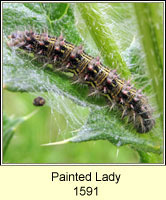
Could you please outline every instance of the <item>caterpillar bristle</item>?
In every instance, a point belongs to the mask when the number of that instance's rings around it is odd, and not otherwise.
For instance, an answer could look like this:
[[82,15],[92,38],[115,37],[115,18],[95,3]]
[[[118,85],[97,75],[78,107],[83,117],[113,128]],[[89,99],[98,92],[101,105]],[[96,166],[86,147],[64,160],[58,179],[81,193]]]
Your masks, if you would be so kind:
[[99,92],[101,91],[96,90],[94,90],[88,94],[89,98],[91,96],[96,96],[101,93]]
[[78,84],[82,83],[82,79],[78,79],[74,81],[73,80],[72,84]]

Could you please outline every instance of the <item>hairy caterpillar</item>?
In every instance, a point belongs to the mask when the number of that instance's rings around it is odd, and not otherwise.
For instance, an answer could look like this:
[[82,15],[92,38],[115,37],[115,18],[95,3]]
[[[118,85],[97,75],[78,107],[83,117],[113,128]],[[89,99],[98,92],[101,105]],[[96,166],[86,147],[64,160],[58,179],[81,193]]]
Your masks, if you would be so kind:
[[138,90],[131,85],[130,81],[123,80],[117,73],[116,70],[113,70],[105,66],[100,62],[99,57],[95,58],[86,54],[84,51],[82,46],[76,46],[64,40],[63,36],[61,35],[58,37],[52,37],[47,34],[48,33],[38,34],[32,31],[17,31],[8,37],[12,40],[7,44],[10,46],[16,46],[29,52],[33,52],[34,54],[39,56],[47,63],[52,64],[54,68],[64,71],[68,72],[72,72],[77,83],[78,82],[85,83],[89,85],[89,87],[93,89],[92,95],[96,94],[98,93],[107,97],[109,103],[112,107],[116,106],[122,113],[122,118],[128,115],[129,122],[133,122],[134,126],[139,133],[144,133],[148,132],[154,127],[155,121],[152,116],[152,110],[149,104],[146,96],[142,94],[141,90]]

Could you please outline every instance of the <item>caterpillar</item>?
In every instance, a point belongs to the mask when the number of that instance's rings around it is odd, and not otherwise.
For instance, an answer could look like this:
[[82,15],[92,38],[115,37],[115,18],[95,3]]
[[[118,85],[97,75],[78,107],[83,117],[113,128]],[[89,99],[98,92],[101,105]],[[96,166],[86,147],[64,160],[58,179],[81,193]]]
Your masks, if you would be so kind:
[[130,82],[121,78],[116,71],[105,66],[101,63],[99,57],[95,58],[87,54],[83,49],[82,45],[76,46],[68,42],[63,38],[62,33],[59,37],[55,37],[50,36],[46,33],[38,34],[33,31],[24,31],[18,31],[13,33],[9,36],[10,40],[8,43],[9,46],[15,46],[25,50],[31,52],[40,57],[47,63],[52,64],[54,69],[58,69],[65,72],[72,72],[75,82],[88,84],[92,91],[91,95],[100,94],[106,97],[111,108],[115,106],[122,112],[122,118],[128,116],[128,122],[132,122],[136,130],[140,133],[144,133],[148,132],[153,128],[155,124],[155,120],[153,118],[153,113],[150,105],[148,102],[148,98],[144,95],[140,89],[136,89]]

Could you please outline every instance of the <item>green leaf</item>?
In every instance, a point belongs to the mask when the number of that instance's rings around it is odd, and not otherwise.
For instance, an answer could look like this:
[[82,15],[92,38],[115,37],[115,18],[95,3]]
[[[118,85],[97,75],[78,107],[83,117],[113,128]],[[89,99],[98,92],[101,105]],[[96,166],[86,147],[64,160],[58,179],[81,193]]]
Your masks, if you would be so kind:
[[[144,134],[142,135],[137,133],[133,134],[130,134],[132,133],[128,131],[128,125],[126,122],[125,124],[121,121],[117,121],[111,118],[110,115],[117,115],[116,112],[111,112],[111,113],[107,110],[103,109],[99,109],[90,113],[90,115],[85,126],[83,126],[81,130],[78,131],[77,136],[68,139],[60,142],[50,143],[44,145],[48,146],[72,142],[76,143],[81,142],[95,140],[108,140],[112,143],[116,145],[116,146],[129,145],[134,149],[140,151],[147,152],[151,152],[159,154],[163,151],[161,144],[162,139],[160,138],[159,140],[158,135],[150,134]],[[135,132],[134,129],[133,132]]]
[[[141,3],[139,4],[135,4],[135,8],[139,24],[140,30],[143,36],[142,40],[143,42],[144,49],[146,53],[146,56],[148,65],[147,66],[150,73],[150,76],[153,81],[152,82],[154,90],[157,94],[156,95],[157,103],[159,111],[162,113],[163,109],[163,20],[162,3],[155,4],[153,3],[149,4],[145,3]],[[163,115],[161,113],[161,121],[162,119]]]
[[[162,110],[163,106],[162,99],[162,51],[163,47],[161,38],[163,37],[161,29],[162,19],[155,11],[154,6],[150,3],[142,4],[130,3],[75,3],[77,4],[56,3],[52,4],[48,3],[3,3],[3,10],[4,40],[4,52],[3,56],[4,74],[4,87],[14,92],[20,91],[29,92],[50,92],[64,95],[79,104],[89,108],[90,114],[82,129],[78,131],[76,137],[66,141],[79,142],[102,139],[107,140],[118,146],[126,144],[139,151],[156,153],[160,154],[162,151],[162,144],[163,138],[162,131]],[[6,44],[7,39],[7,35],[16,30],[24,30],[27,25],[39,32],[46,28],[50,34],[58,36],[62,31],[66,40],[77,45],[83,43],[85,47],[85,51],[92,56],[96,56],[100,54],[102,58],[102,62],[111,68],[116,68],[122,77],[129,78],[134,77],[133,83],[137,88],[144,87],[144,92],[149,96],[155,93],[157,94],[151,101],[156,105],[161,115],[156,121],[155,127],[149,134],[137,134],[132,125],[121,119],[120,113],[116,110],[110,112],[108,107],[101,107],[106,105],[105,98],[101,97],[97,98],[87,97],[88,91],[88,86],[71,85],[70,74],[58,73],[53,72],[50,65],[43,69],[42,64],[37,62],[32,55],[28,55],[9,49]],[[147,8],[150,13],[150,21],[145,20],[146,18],[144,12]],[[159,14],[163,7],[160,3],[156,3]],[[152,50],[156,56],[149,56]],[[156,51],[157,44],[159,51]],[[52,96],[54,97],[56,102],[56,96]],[[141,27],[146,27],[146,30]],[[143,26],[139,25],[143,23]]]
[[142,151],[138,151],[138,152],[140,156],[140,162],[143,163],[162,163],[163,161],[163,155],[161,154],[159,155],[155,153],[144,152]]
[[31,117],[36,113],[36,111],[26,116],[17,118],[9,117],[4,113],[3,114],[3,156],[5,156],[6,152],[7,149],[12,139],[14,134],[15,134],[17,127],[22,123]]

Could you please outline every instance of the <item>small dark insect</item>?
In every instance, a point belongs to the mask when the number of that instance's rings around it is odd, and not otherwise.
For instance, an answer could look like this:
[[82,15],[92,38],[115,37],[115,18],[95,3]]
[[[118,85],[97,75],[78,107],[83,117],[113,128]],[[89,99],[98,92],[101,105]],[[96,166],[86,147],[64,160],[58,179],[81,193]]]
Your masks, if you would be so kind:
[[33,102],[33,105],[38,106],[43,106],[45,103],[45,99],[44,98],[39,96],[40,97],[35,98]]

